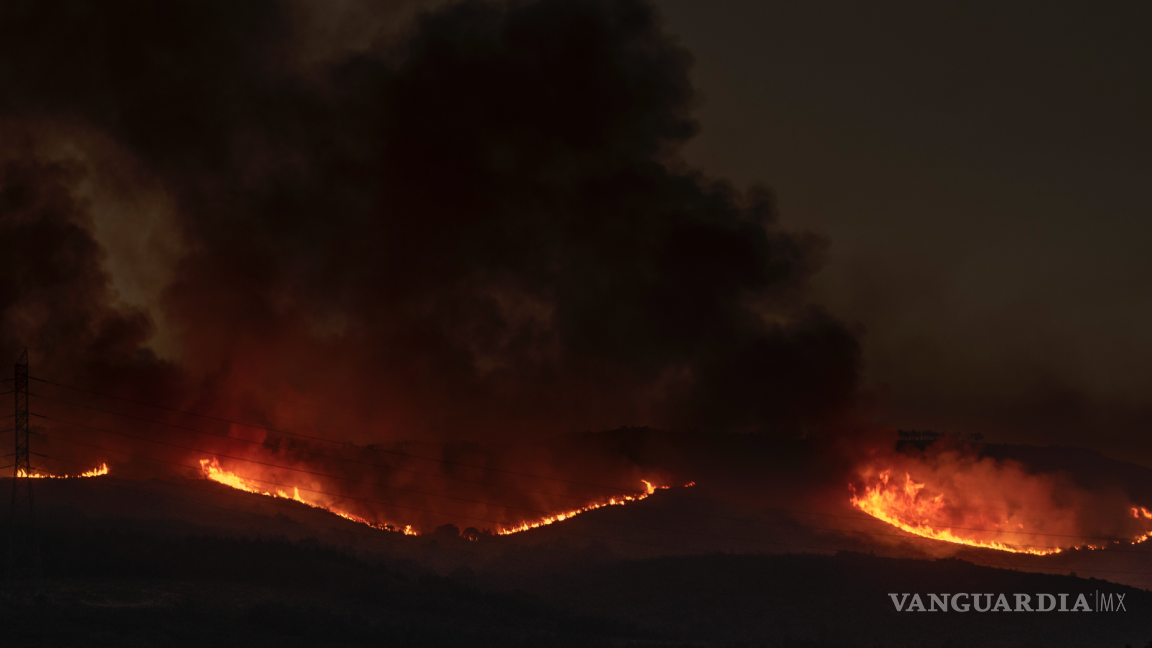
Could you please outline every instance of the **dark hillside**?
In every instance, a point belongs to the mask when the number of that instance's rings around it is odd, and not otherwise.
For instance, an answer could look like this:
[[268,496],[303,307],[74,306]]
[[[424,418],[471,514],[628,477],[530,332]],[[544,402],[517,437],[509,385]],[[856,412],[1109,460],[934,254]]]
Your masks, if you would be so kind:
[[[161,535],[109,529],[44,529],[40,532],[46,579],[34,587],[7,585],[0,600],[7,645],[70,646],[380,646],[795,646],[856,648],[941,646],[1022,647],[1144,646],[1152,637],[1152,593],[1099,580],[992,569],[957,560],[917,561],[845,553],[834,556],[719,554],[580,563],[519,574],[460,570],[445,578],[412,563],[365,559],[317,542]],[[896,612],[887,593],[955,593],[1052,593],[1085,594],[1091,600],[1097,591],[1124,595],[1126,611],[1106,613]]]

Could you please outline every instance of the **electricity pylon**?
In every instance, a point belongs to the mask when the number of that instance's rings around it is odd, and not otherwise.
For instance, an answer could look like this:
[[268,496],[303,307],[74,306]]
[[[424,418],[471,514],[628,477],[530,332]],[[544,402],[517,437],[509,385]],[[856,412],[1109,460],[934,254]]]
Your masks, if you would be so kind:
[[15,433],[15,448],[13,467],[11,510],[9,518],[8,577],[15,579],[34,579],[40,577],[40,555],[35,532],[29,442],[29,368],[28,353],[26,348],[15,365],[15,416],[13,428]]

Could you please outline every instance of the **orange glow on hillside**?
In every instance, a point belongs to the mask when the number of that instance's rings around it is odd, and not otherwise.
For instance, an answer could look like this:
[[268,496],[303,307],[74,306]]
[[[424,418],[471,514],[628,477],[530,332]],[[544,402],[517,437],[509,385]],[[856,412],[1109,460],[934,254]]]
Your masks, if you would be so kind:
[[[884,470],[878,474],[876,482],[865,488],[863,494],[857,494],[854,486],[849,485],[853,492],[851,503],[856,507],[874,517],[915,535],[969,546],[993,549],[1015,553],[1042,555],[1059,553],[1062,549],[1058,547],[1040,547],[1013,545],[996,539],[979,537],[990,535],[998,538],[1002,533],[994,526],[991,534],[982,530],[986,527],[974,527],[954,528],[944,492],[929,496],[923,493],[926,484],[914,482],[910,474],[905,473],[904,480],[891,479],[891,470]],[[1020,537],[1020,535],[1006,529],[1002,535]],[[1023,531],[1023,525],[1018,523],[1016,531]]]
[[1144,542],[1152,533],[1152,510],[1133,505],[1120,491],[1083,489],[1068,474],[1035,472],[1018,462],[982,456],[968,448],[943,449],[918,455],[878,453],[857,468],[857,479],[849,483],[851,505],[876,518],[916,536],[967,546],[1034,555],[1048,555],[1071,549],[1102,549],[1112,544]]
[[109,468],[106,463],[103,463],[97,467],[77,475],[56,475],[39,472],[35,472],[28,474],[22,469],[18,471],[17,477],[54,479],[84,478],[101,476],[109,474]]
[[[666,486],[655,486],[647,480],[641,480],[645,488],[645,492],[635,495],[624,495],[611,497],[605,501],[593,503],[586,506],[545,517],[535,521],[527,522],[498,531],[498,535],[508,535],[533,529],[570,519],[582,513],[609,506],[620,506],[646,499],[658,490],[670,488]],[[695,482],[691,482],[685,486],[692,486]]]
[[[221,467],[216,458],[200,459],[201,475],[205,478],[238,490],[269,497],[293,500],[311,507],[327,511],[349,520],[382,530],[402,532],[407,535],[419,535],[410,525],[399,528],[392,525],[379,523],[341,509],[312,495],[302,495],[298,487],[293,487],[290,492],[287,487],[270,489],[259,480],[243,476]],[[497,535],[506,535],[541,527],[572,518],[585,512],[609,506],[620,506],[648,498],[658,490],[670,488],[667,486],[657,486],[647,480],[641,480],[644,491],[633,495],[622,495],[610,497],[603,501],[592,503],[580,508],[562,512],[533,521],[528,521],[503,528],[497,531]],[[465,535],[465,539],[474,541],[479,538]],[[693,486],[694,482],[685,485]]]
[[242,491],[276,498],[289,499],[303,504],[313,508],[324,510],[349,520],[380,530],[401,532],[407,535],[418,535],[409,524],[401,529],[391,525],[378,523],[337,508],[307,499],[301,495],[298,487],[293,487],[291,493],[281,489],[270,492],[260,485],[259,481],[242,477],[230,471],[223,469],[215,458],[199,460],[203,477]]

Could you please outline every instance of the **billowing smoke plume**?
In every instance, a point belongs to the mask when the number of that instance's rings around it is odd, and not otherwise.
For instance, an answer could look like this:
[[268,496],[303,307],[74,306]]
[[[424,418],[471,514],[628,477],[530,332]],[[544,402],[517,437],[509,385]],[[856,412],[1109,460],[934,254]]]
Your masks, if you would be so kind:
[[[677,163],[677,150],[695,131],[689,55],[661,30],[653,8],[642,2],[464,3],[423,15],[407,37],[349,53],[317,72],[289,54],[308,33],[289,6],[270,2],[50,2],[5,2],[0,18],[2,108],[8,124],[35,142],[66,128],[97,134],[74,146],[118,146],[169,195],[182,251],[152,312],[175,342],[171,357],[200,396],[242,402],[248,416],[269,415],[281,401],[323,403],[387,436],[516,434],[646,423],[682,428],[802,431],[851,405],[858,367],[857,339],[842,323],[804,300],[805,283],[820,263],[822,240],[780,230],[766,190],[737,191]],[[63,163],[32,144],[5,153],[3,225],[8,264],[3,304],[4,349],[27,343],[41,360],[76,376],[93,360],[148,366],[151,324],[143,310],[116,308],[87,207],[76,196],[84,176],[99,177],[91,150]],[[108,216],[111,221],[146,220],[130,210]]]
[[[0,117],[5,138],[0,163],[0,349],[7,358],[30,346],[35,375],[130,397],[361,444],[412,439],[525,440],[562,432],[647,424],[669,428],[801,435],[826,428],[853,407],[860,360],[856,332],[806,299],[807,282],[820,265],[826,243],[818,236],[782,230],[767,189],[739,190],[687,167],[678,152],[698,128],[689,113],[698,100],[687,76],[692,59],[661,27],[654,8],[641,0],[462,2],[422,14],[404,29],[392,23],[350,45],[330,40],[348,30],[318,28],[316,9],[265,0],[242,2],[37,0],[0,2]],[[116,438],[87,428],[84,447],[137,447],[124,433],[169,443],[138,452],[187,465],[185,446],[352,476],[354,485],[310,477],[320,491],[361,493],[375,479],[401,479],[341,458],[318,459],[313,447],[253,428],[231,428],[154,409],[131,412],[172,424],[164,429],[46,400],[76,421],[122,434]],[[255,447],[191,436],[178,426],[192,426],[265,445]],[[381,24],[361,6],[344,23]],[[484,452],[456,449],[475,462],[493,461]],[[626,465],[612,473],[640,484]],[[50,421],[54,436],[71,433]]]

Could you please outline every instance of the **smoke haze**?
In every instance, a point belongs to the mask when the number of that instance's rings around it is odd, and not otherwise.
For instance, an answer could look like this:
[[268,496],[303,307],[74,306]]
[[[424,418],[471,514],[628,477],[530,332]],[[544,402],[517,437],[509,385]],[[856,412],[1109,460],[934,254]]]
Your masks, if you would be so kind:
[[[685,167],[677,151],[697,130],[689,112],[698,101],[687,75],[692,57],[663,32],[654,9],[644,2],[460,2],[396,27],[411,5],[362,19],[377,31],[345,49],[334,44],[341,31],[297,6],[275,3],[52,2],[6,3],[2,10],[2,101],[6,138],[2,223],[8,271],[1,304],[3,349],[32,348],[36,373],[201,407],[272,424],[330,425],[337,420],[355,442],[408,438],[520,438],[629,424],[799,434],[828,425],[854,404],[860,353],[857,331],[806,299],[808,281],[823,261],[824,239],[781,229],[767,189],[740,190]],[[345,25],[365,7],[341,5]]]

